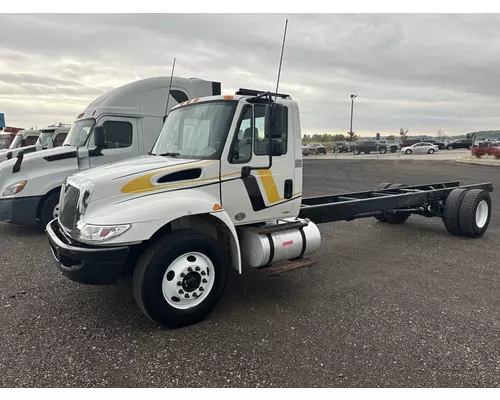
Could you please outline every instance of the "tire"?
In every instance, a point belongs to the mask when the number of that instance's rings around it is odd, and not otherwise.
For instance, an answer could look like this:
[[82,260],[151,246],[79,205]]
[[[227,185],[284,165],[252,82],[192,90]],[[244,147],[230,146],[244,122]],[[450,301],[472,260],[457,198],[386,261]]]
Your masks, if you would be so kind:
[[472,146],[468,146],[468,150],[471,150],[472,148]]
[[48,196],[44,201],[40,210],[40,218],[44,228],[46,227],[49,222],[58,217],[59,211],[59,201],[60,193],[61,192],[57,191]]
[[434,149],[429,149],[428,152],[428,154],[433,154],[435,152]]
[[371,151],[369,150],[363,152],[366,154],[370,154]]
[[445,202],[443,218],[442,218],[446,229],[448,232],[456,236],[461,236],[462,232],[460,227],[459,218],[460,207],[463,199],[467,192],[467,189],[453,189],[448,196]]
[[[332,150],[332,153],[335,153],[336,151],[336,150],[334,147]],[[340,152],[340,151],[339,150],[339,152]]]
[[[374,189],[377,190],[381,190],[386,189],[393,185],[393,183],[381,183]],[[385,216],[386,215],[378,215],[380,216],[375,216],[375,220],[376,219],[381,222],[387,222]]]
[[491,217],[491,199],[489,194],[487,191],[479,189],[470,189],[465,195],[461,203],[458,216],[461,233],[465,236],[475,238],[482,236],[487,230]]
[[338,153],[343,153],[343,149],[341,148],[339,148],[338,151]]
[[405,155],[406,154],[408,155],[412,153],[412,150],[408,149],[405,151]]
[[379,153],[382,154],[386,154],[387,153],[387,149],[385,148],[383,148],[379,150]]
[[446,148],[449,150],[453,150],[453,146],[450,145]]
[[[170,328],[179,328],[197,323],[204,319],[218,303],[224,292],[227,284],[228,264],[224,249],[216,240],[197,230],[183,229],[168,233],[152,245],[142,254],[137,263],[133,277],[133,292],[140,309],[149,319],[158,324]],[[176,296],[168,297],[175,291]],[[168,274],[172,273],[170,280]],[[201,272],[196,272],[199,267]],[[207,278],[211,276],[212,280]]]
[[362,152],[358,149],[354,149],[353,152],[354,155],[358,155]]
[[[386,222],[390,224],[401,224],[405,222],[409,218],[411,214],[408,212],[400,212],[393,214],[388,212],[384,212],[385,223]],[[405,187],[408,185],[402,184],[393,184],[388,187],[391,188],[400,188]]]

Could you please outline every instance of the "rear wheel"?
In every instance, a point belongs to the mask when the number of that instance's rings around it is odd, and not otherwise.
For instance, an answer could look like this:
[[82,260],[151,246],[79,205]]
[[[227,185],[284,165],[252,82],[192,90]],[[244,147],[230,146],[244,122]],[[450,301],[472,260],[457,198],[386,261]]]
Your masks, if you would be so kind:
[[381,148],[379,151],[380,154],[386,154],[387,150],[386,148]]
[[451,145],[450,145],[446,148],[449,150],[453,150],[453,146]]
[[[381,216],[375,216],[376,219],[382,222],[386,222],[392,224],[401,224],[405,222],[409,218],[411,214],[409,212],[399,211],[395,213],[391,213],[390,211],[384,211],[384,214]],[[377,187],[377,189],[390,189],[395,188],[393,189],[400,188],[408,186],[404,184],[397,184],[380,184],[383,185],[389,185],[382,188]]]
[[354,155],[358,155],[362,152],[358,149],[354,149],[353,152]]
[[479,189],[471,189],[464,196],[460,205],[458,216],[460,228],[463,235],[470,237],[479,237],[483,235],[487,229],[491,216],[491,199],[489,194],[487,191]]
[[40,214],[40,218],[44,227],[46,227],[48,223],[59,216],[59,200],[60,194],[58,190],[57,192],[53,193],[46,198],[41,208]]
[[459,218],[460,207],[463,199],[467,192],[467,189],[453,189],[450,193],[446,199],[444,209],[443,220],[446,230],[450,233],[456,236],[461,236],[462,232],[460,227]]
[[133,288],[134,296],[141,310],[148,318],[157,323],[172,328],[177,328],[197,323],[204,319],[218,303],[224,292],[227,281],[228,263],[224,250],[215,239],[195,230],[178,230],[167,234],[143,253],[138,262],[134,272],[133,281]]
[[468,146],[468,150],[471,150],[472,148],[472,146]]

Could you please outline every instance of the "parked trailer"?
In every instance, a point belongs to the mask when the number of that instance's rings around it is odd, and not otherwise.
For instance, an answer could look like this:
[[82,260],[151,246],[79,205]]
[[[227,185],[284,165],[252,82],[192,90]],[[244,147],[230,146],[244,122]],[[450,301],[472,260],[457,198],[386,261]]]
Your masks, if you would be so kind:
[[[172,109],[149,155],[81,172],[66,179],[61,190],[59,216],[46,226],[49,244],[60,271],[71,280],[87,284],[112,284],[128,271],[133,272],[133,294],[142,312],[154,322],[170,327],[186,326],[203,320],[218,303],[226,287],[228,267],[233,267],[241,274],[244,267],[261,269],[271,276],[315,264],[309,257],[321,247],[319,224],[360,218],[373,217],[382,222],[396,224],[404,223],[411,214],[441,218],[451,234],[478,238],[486,232],[491,216],[491,182],[460,186],[459,181],[417,185],[384,183],[369,191],[302,198],[302,146],[298,104],[287,95],[241,89],[234,95],[212,96],[184,102]],[[94,129],[95,147],[101,148],[103,140],[102,127]]]

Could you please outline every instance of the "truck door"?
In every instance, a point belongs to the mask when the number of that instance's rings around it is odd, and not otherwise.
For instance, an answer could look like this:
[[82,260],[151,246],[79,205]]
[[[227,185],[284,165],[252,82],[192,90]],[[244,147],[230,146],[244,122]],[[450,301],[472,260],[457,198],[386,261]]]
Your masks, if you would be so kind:
[[286,108],[287,118],[281,138],[283,145],[283,154],[279,156],[273,156],[271,169],[265,169],[251,170],[249,177],[242,177],[241,172],[243,166],[260,167],[267,167],[269,163],[268,148],[268,139],[264,136],[265,104],[244,104],[234,131],[229,133],[226,145],[227,151],[221,160],[221,183],[222,207],[227,211],[235,225],[286,217],[290,214],[293,204],[294,187],[293,183],[295,166],[292,135],[288,135],[288,128],[291,114]]
[[[139,155],[138,135],[137,128],[138,124],[136,119],[113,116],[106,116],[98,122],[104,129],[106,146],[102,151],[100,155],[90,153],[90,168],[106,164],[112,162],[124,160]],[[90,149],[93,149],[93,137],[88,141]]]

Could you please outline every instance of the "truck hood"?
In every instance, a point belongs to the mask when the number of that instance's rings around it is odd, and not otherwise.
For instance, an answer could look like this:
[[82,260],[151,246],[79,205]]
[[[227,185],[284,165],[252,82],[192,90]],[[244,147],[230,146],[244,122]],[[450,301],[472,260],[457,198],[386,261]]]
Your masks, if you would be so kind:
[[[156,186],[153,182],[160,177],[176,172],[197,169],[201,170],[198,178],[207,178],[214,179],[218,178],[218,160],[180,159],[158,156],[142,155],[123,161],[108,164],[80,172],[69,179],[69,183],[73,183],[79,187],[83,181],[91,181],[93,188],[89,203],[106,198],[141,195],[145,192],[161,188],[163,185]],[[192,182],[192,178],[183,175],[170,178],[167,183],[181,186],[185,183]],[[207,166],[210,172],[207,176]]]

